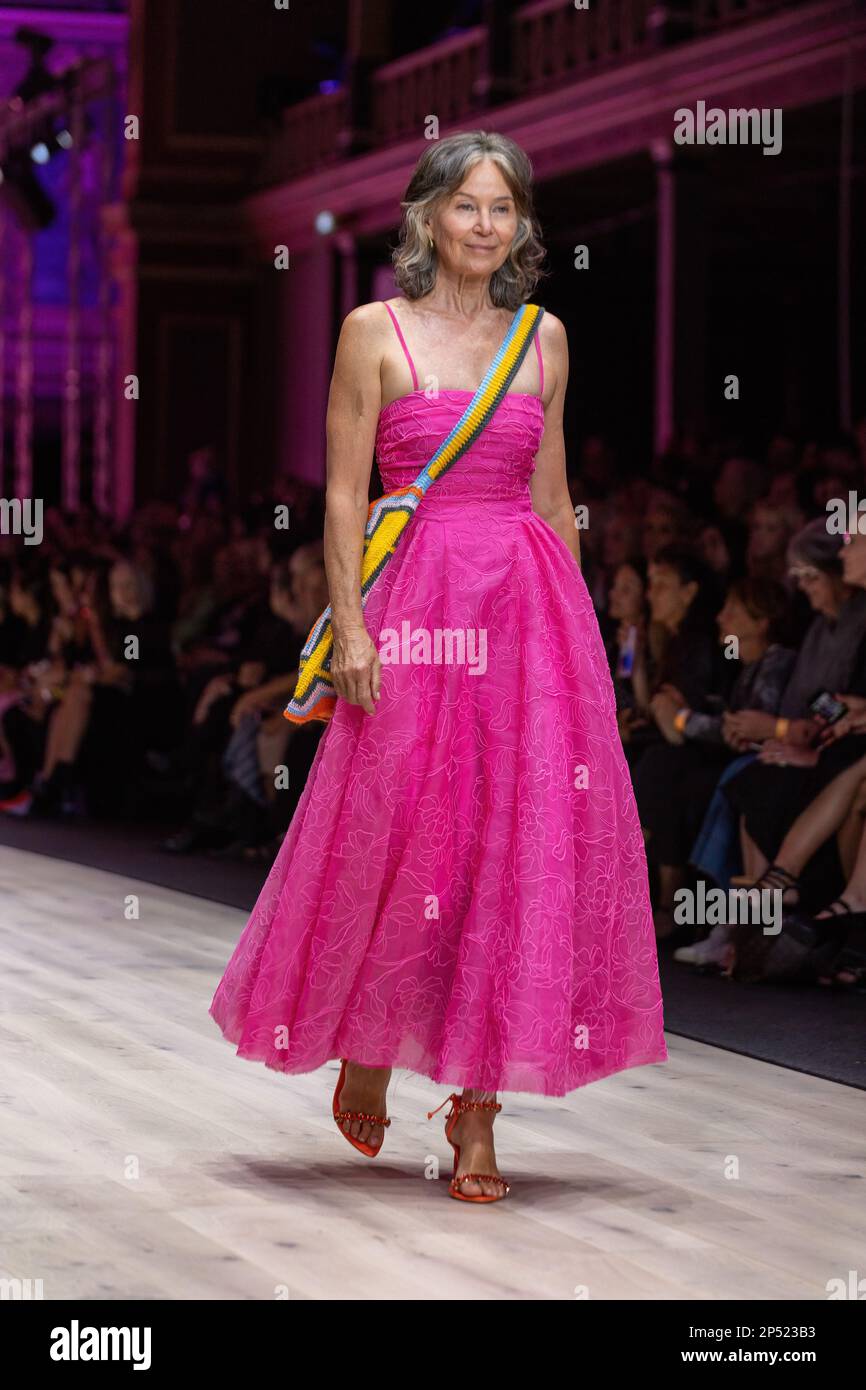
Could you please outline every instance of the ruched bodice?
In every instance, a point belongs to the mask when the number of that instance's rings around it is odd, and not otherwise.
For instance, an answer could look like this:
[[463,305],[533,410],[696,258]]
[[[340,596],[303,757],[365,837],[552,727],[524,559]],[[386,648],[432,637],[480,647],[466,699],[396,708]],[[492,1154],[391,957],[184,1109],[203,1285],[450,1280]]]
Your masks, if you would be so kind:
[[[544,409],[539,397],[522,393],[507,394],[490,422],[470,449],[435,483],[418,514],[426,510],[428,502],[458,499],[465,502],[499,500],[528,501],[528,484],[544,428]],[[389,492],[410,484],[466,410],[473,393],[460,390],[440,391],[435,399],[428,398],[421,390],[394,400],[380,412],[376,440],[376,455],[384,491]]]

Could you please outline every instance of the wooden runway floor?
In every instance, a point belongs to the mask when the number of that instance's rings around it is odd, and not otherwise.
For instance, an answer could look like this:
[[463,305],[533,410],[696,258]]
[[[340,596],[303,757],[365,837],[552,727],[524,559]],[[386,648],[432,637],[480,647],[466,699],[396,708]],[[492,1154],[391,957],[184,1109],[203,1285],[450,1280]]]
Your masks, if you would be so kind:
[[[620,1073],[559,1100],[507,1095],[497,1125],[497,1153],[513,1195],[495,1207],[461,1205],[446,1196],[451,1153],[443,1137],[443,1112],[428,1124],[424,1115],[447,1091],[415,1075],[395,1074],[388,1103],[393,1120],[381,1157],[371,1162],[354,1153],[337,1132],[329,1113],[338,1064],[291,1078],[237,1058],[206,1010],[245,919],[237,910],[93,869],[6,848],[0,852],[0,1277],[43,1280],[44,1298],[293,1299],[826,1299],[826,1283],[863,1267],[864,1092],[677,1037],[669,1037],[670,1062]],[[128,895],[139,897],[139,920],[124,916]],[[443,1181],[428,1178],[437,1159]]]

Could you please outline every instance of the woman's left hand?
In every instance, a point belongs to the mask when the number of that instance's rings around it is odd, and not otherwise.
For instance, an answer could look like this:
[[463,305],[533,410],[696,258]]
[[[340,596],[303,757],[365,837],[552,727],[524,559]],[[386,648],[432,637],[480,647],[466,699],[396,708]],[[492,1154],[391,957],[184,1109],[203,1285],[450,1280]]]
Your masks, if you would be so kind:
[[818,750],[810,747],[798,746],[776,740],[768,740],[757,755],[759,761],[765,764],[781,766],[808,767],[816,765],[820,755]]

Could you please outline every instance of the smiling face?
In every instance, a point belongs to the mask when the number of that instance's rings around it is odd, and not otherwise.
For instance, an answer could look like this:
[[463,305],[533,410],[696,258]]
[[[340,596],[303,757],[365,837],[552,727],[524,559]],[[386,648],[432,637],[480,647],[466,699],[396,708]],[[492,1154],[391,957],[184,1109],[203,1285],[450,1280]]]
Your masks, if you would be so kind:
[[498,164],[489,159],[481,159],[469,170],[457,190],[443,198],[430,217],[428,229],[434,240],[437,254],[442,265],[455,274],[473,277],[489,277],[504,263],[518,228],[518,217],[514,198]]

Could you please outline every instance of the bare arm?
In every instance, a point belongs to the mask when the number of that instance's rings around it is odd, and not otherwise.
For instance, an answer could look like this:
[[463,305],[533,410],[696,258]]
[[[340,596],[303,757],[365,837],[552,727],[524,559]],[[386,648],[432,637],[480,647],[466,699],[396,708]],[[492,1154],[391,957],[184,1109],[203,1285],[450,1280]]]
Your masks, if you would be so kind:
[[534,509],[562,539],[580,566],[580,543],[566,477],[563,425],[563,409],[568,376],[568,351],[566,334],[561,321],[546,312],[539,330],[542,335],[541,344],[545,362],[545,384],[553,379],[553,389],[545,404],[545,425],[543,438],[536,457],[535,470],[530,481],[530,490]]
[[338,695],[373,715],[379,695],[381,667],[378,654],[365,627],[361,602],[360,577],[374,441],[381,402],[380,365],[382,355],[381,306],[367,304],[351,312],[343,323],[336,354],[327,413],[327,480],[324,542],[334,641],[330,672]]

